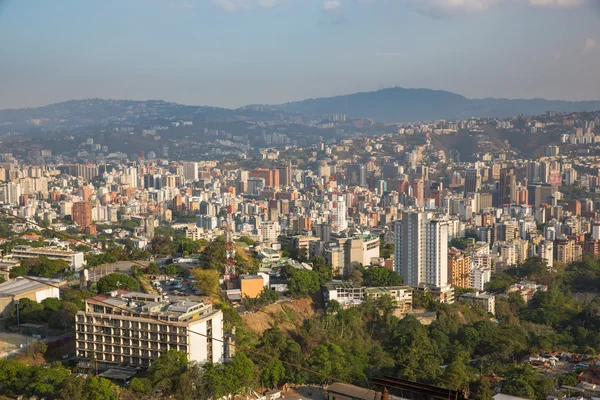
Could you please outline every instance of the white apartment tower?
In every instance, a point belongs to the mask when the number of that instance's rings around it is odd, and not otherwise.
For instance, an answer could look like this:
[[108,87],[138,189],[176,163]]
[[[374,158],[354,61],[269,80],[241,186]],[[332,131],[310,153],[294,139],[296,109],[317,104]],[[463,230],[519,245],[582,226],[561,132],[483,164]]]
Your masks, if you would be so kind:
[[198,181],[199,177],[198,168],[198,163],[196,162],[185,162],[183,165],[183,174],[186,181]]
[[347,219],[347,211],[346,202],[344,196],[335,196],[331,204],[331,231],[335,233],[345,230],[348,226]]
[[447,286],[448,277],[448,266],[447,262],[448,252],[447,244],[448,240],[448,221],[440,219],[429,219],[427,213],[410,211],[403,213],[402,220],[395,222],[395,246],[394,269],[402,277],[405,284],[415,287],[423,285],[431,285],[437,287]]

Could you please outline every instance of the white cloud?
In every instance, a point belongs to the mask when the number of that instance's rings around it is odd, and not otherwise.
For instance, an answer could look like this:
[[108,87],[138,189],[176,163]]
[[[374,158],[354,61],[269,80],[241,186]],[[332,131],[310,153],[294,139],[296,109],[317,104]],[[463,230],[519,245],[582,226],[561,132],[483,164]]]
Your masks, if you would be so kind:
[[498,0],[408,0],[408,3],[419,11],[428,14],[439,16],[456,12],[464,12],[473,13],[485,11],[500,1]]
[[580,6],[588,2],[588,0],[529,0],[530,5],[535,6],[541,7],[560,8],[571,8]]
[[340,0],[326,0],[324,3],[323,7],[324,11],[330,12],[338,10],[341,8],[342,4]]
[[583,48],[581,51],[581,54],[588,54],[595,50],[597,47],[597,42],[594,40],[590,38],[587,38],[585,41]]

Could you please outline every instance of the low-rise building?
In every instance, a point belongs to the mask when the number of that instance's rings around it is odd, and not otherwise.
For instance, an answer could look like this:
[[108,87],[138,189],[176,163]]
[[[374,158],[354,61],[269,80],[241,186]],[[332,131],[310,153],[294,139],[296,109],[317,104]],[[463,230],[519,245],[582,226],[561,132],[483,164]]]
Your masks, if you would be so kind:
[[58,279],[41,278],[37,277],[33,281],[24,277],[17,277],[19,278],[0,284],[0,313],[7,315],[20,299],[28,299],[40,303],[47,298],[60,298],[60,293],[59,286],[62,286],[65,282]]
[[481,303],[486,311],[492,314],[495,314],[495,297],[494,295],[483,292],[476,291],[476,292],[462,294],[458,299],[460,301],[469,301],[474,302]]
[[19,261],[24,259],[37,258],[44,256],[52,260],[65,260],[73,270],[78,270],[85,264],[84,253],[82,252],[77,252],[69,250],[61,250],[61,249],[45,247],[37,248],[25,245],[20,245],[14,247],[11,253],[12,258]]
[[223,316],[221,310],[213,309],[210,303],[186,301],[167,301],[164,296],[119,290],[104,295],[100,295],[86,300],[84,310],[76,313],[76,345],[77,355],[85,366],[93,357],[97,361],[99,369],[107,369],[115,365],[130,365],[138,367],[148,367],[154,359],[172,349],[184,352],[190,361],[195,361],[199,363],[212,362],[216,363],[223,361]]
[[240,283],[241,295],[242,299],[247,297],[253,299],[259,296],[264,289],[265,285],[264,279],[262,275],[240,275]]
[[385,295],[389,295],[396,303],[397,310],[403,313],[407,313],[412,311],[412,288],[404,285],[400,286],[384,287],[372,287],[356,286],[347,282],[330,282],[323,286],[322,290],[326,305],[332,300],[339,302],[342,307],[346,307],[355,306],[363,303],[366,298],[376,299]]

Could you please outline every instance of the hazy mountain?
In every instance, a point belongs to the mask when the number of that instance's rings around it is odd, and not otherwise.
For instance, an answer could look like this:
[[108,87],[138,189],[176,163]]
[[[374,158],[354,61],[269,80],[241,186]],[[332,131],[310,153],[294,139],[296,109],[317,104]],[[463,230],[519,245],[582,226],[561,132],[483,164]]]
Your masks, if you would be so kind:
[[473,117],[512,117],[520,114],[529,115],[538,115],[550,111],[593,111],[600,110],[600,101],[582,101],[578,102],[537,99],[498,99],[494,98],[476,99],[469,99],[463,96],[446,91],[423,89],[390,88],[381,90],[324,98],[310,99],[273,106],[286,111],[310,114],[344,113],[351,118],[369,118],[382,121],[423,121],[443,119],[449,120],[466,119]]

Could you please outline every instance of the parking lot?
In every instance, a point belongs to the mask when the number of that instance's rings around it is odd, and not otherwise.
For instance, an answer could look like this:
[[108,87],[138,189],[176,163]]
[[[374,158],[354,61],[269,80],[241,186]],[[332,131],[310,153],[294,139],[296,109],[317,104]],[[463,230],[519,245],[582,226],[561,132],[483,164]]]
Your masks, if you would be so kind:
[[203,298],[200,291],[193,286],[193,282],[182,278],[175,278],[163,276],[157,276],[153,282],[159,282],[159,285],[154,286],[162,293],[166,295],[171,299],[188,299],[194,301],[202,300]]

